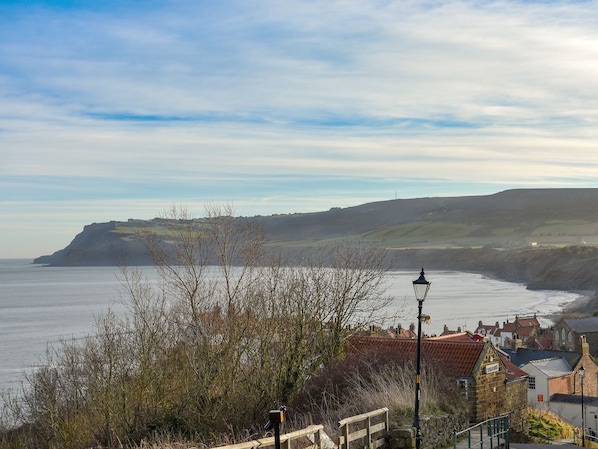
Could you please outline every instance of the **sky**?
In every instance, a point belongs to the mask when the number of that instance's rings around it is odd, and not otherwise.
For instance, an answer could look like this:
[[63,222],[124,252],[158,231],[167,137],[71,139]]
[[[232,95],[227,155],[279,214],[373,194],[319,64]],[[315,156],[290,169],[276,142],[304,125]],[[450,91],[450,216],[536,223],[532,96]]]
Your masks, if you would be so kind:
[[389,199],[490,194],[513,188],[598,187],[598,1],[308,0],[143,0],[0,1],[0,258],[32,258],[62,249],[89,223],[160,217],[174,205],[184,206],[194,218],[203,216],[206,205],[229,205],[242,216],[313,212]]

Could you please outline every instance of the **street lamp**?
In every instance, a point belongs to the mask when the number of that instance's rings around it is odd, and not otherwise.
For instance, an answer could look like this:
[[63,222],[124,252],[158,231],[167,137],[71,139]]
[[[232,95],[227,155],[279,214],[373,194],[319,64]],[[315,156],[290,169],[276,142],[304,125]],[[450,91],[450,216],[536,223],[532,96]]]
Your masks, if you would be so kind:
[[583,366],[583,365],[579,368],[578,372],[580,380],[581,386],[581,420],[582,426],[581,424],[582,434],[582,447],[585,447],[585,429],[584,396],[584,382],[585,370]]
[[422,437],[419,419],[420,393],[421,354],[421,335],[422,311],[423,303],[426,297],[431,284],[425,278],[423,266],[422,268],[419,279],[413,281],[413,285],[416,299],[418,302],[418,322],[416,368],[415,395],[414,417],[413,426],[416,430],[416,449],[420,449]]

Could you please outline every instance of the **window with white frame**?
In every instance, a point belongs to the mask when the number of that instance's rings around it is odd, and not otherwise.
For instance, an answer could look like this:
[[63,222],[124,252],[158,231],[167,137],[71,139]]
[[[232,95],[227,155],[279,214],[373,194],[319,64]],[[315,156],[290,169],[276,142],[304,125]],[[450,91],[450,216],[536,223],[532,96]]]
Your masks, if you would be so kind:
[[536,388],[536,380],[534,376],[529,376],[528,379],[528,389],[531,390],[535,390]]
[[458,389],[460,393],[461,394],[467,398],[468,396],[468,389],[469,383],[467,379],[457,379]]

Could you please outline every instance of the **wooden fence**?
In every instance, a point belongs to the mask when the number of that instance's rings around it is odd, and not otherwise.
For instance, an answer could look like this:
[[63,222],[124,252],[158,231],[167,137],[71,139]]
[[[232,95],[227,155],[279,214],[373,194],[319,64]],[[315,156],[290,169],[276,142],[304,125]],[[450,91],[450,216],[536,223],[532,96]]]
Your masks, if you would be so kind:
[[388,419],[388,408],[383,408],[365,414],[359,415],[344,419],[339,422],[339,449],[350,449],[352,442],[356,442],[355,447],[373,449],[377,449],[385,444],[389,426]]
[[[339,444],[334,443],[323,431],[323,425],[313,425],[297,431],[280,435],[280,443],[281,449],[342,449],[359,448],[376,449],[384,445],[388,430],[388,408],[384,408],[367,413],[344,419],[339,422]],[[246,449],[275,447],[275,437],[269,437],[232,445],[222,446],[214,449]]]
[[[300,430],[280,435],[280,443],[282,449],[290,449],[295,446],[291,444],[300,440],[302,444],[298,445],[302,449],[322,449],[322,437],[323,425],[312,425]],[[256,448],[275,447],[275,437],[268,437],[231,445],[221,446],[215,449],[247,449]]]

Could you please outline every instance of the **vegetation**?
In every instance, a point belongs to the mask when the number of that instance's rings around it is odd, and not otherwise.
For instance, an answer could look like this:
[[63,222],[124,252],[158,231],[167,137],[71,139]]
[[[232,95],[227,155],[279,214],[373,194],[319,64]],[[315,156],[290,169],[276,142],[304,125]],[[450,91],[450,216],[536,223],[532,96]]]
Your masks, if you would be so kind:
[[[391,411],[391,421],[401,425],[410,425],[413,420],[414,388],[415,372],[414,366],[398,364],[386,351],[368,353],[367,358],[357,355],[352,355],[328,364],[317,377],[310,380],[293,404],[293,410],[301,416],[308,415],[312,417],[314,422],[323,424],[327,433],[333,437],[337,437],[339,419],[386,407]],[[422,415],[430,415],[462,412],[468,408],[465,398],[458,393],[455,382],[430,366],[424,364],[422,375],[424,393],[421,398],[420,411]]]
[[22,402],[7,397],[10,412],[0,425],[6,430],[17,421],[25,424],[2,434],[2,447],[66,448],[135,446],[156,438],[197,440],[207,443],[217,442],[221,435],[246,436],[260,432],[267,410],[295,401],[309,379],[314,379],[321,369],[342,358],[347,331],[375,323],[387,300],[384,278],[387,268],[383,251],[356,243],[340,244],[304,258],[302,267],[291,267],[283,258],[266,253],[262,230],[248,221],[235,219],[230,209],[210,208],[199,232],[185,210],[173,209],[168,218],[168,242],[147,231],[142,237],[160,275],[159,284],[151,284],[138,269],[123,268],[123,281],[127,291],[128,315],[123,319],[110,312],[96,321],[95,334],[82,341],[66,341],[48,350],[43,367],[28,376]]
[[545,411],[534,409],[529,409],[529,422],[530,436],[539,441],[550,441],[562,439],[574,439],[575,433],[575,427],[564,421],[559,417],[550,411]]

